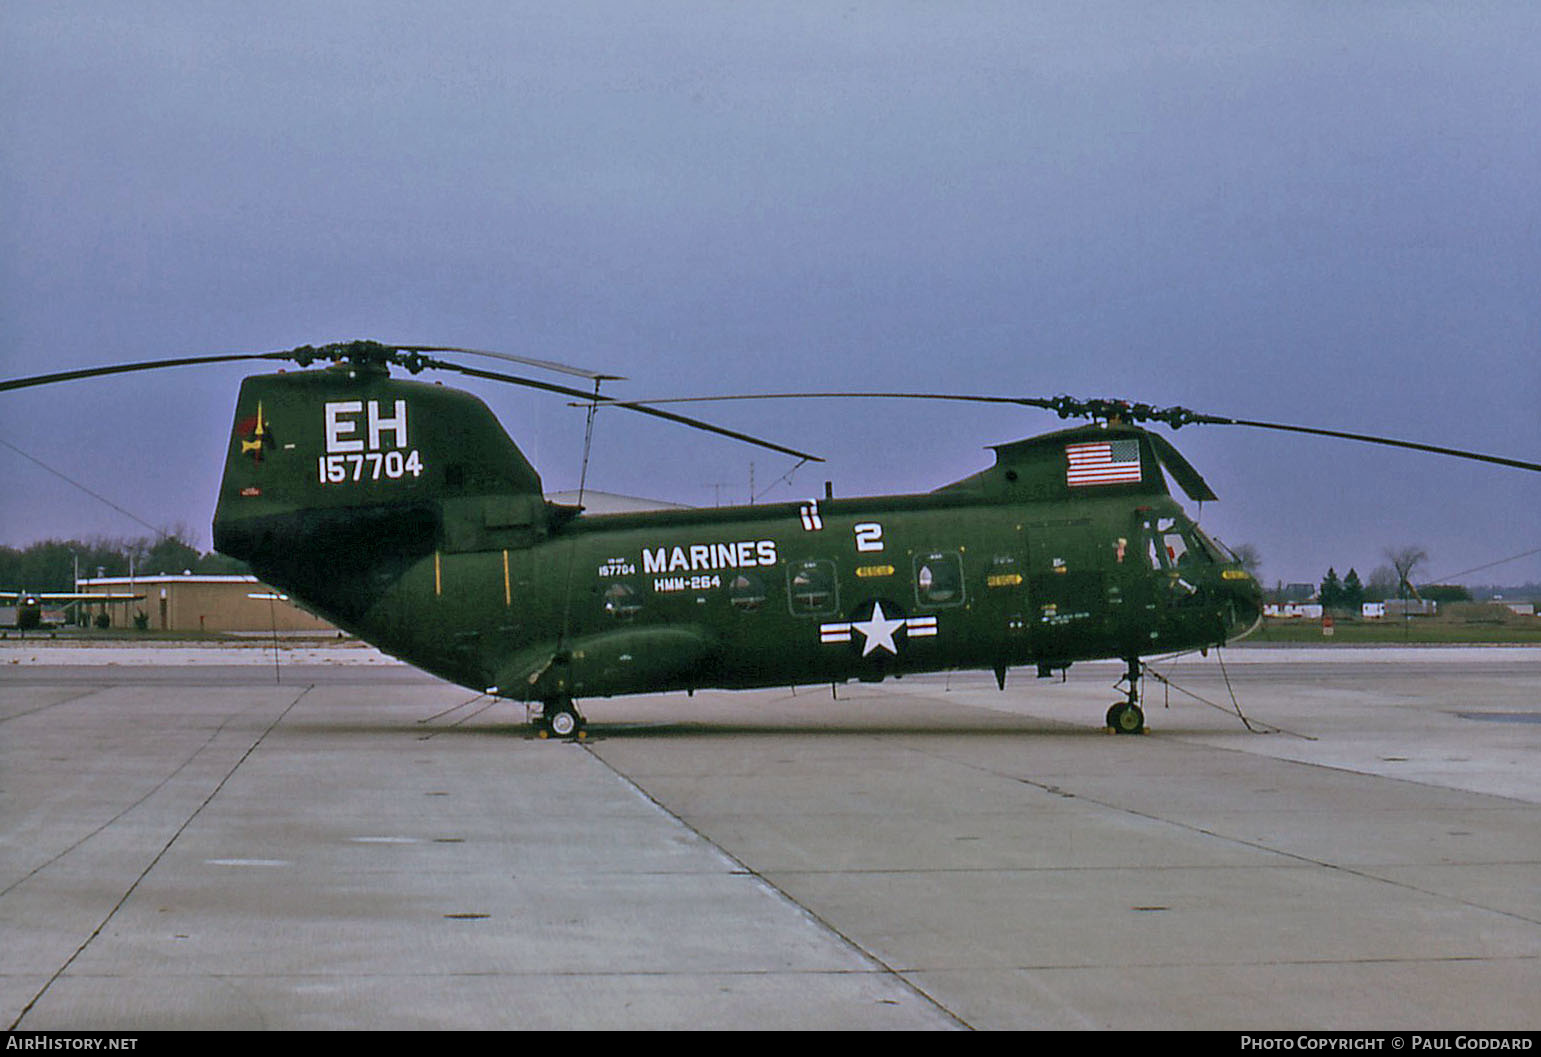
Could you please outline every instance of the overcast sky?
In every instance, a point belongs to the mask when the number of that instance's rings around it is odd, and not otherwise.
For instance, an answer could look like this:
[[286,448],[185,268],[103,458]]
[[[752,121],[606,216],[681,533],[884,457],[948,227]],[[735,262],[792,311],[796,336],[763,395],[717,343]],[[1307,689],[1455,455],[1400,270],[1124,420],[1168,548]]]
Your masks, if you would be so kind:
[[[478,346],[626,374],[618,396],[859,388],[1122,397],[1240,417],[1376,433],[1541,461],[1541,5],[1381,3],[317,3],[5,1],[0,18],[0,377],[146,358],[277,349],[349,338]],[[1191,427],[1171,436],[1219,492],[1201,522],[1228,542],[1258,547],[1266,580],[1319,580],[1329,564],[1368,575],[1389,545],[1424,546],[1430,575],[1452,574],[1541,546],[1541,474],[1235,427]],[[791,460],[612,411],[599,416],[590,486],[696,504],[744,500],[751,472],[766,501],[814,495],[925,491],[989,465],[988,446],[1062,426],[1049,414],[962,406],[816,403],[700,408],[698,413],[829,457],[773,488]],[[178,370],[0,394],[0,438],[156,525],[187,525],[205,549],[241,367]],[[0,446],[0,542],[145,532],[142,526]],[[576,486],[584,421],[563,400],[473,382],[554,491]],[[1541,580],[1541,553],[1470,576],[1476,582]]]

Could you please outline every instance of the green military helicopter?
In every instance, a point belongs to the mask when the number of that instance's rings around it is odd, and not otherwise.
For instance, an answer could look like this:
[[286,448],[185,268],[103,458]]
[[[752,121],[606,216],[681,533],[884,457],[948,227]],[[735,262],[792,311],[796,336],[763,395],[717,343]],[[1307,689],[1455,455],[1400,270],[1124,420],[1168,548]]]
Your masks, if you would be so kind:
[[1390,439],[1109,401],[909,394],[771,394],[783,400],[830,396],[987,401],[1037,407],[1093,423],[997,446],[994,466],[925,494],[598,515],[545,499],[540,477],[481,400],[462,390],[391,376],[393,366],[414,374],[432,368],[543,389],[597,406],[617,406],[763,446],[806,461],[816,456],[661,409],[656,401],[608,401],[599,390],[612,376],[516,357],[504,359],[581,374],[593,392],[445,361],[429,353],[494,355],[477,350],[355,342],[277,352],[185,358],[85,369],[0,383],[0,391],[114,373],[241,360],[287,360],[316,369],[248,376],[241,386],[213,528],[214,545],[311,610],[396,657],[462,686],[541,707],[540,734],[582,737],[578,699],[633,693],[831,683],[954,669],[990,669],[1003,689],[1008,668],[1032,665],[1041,677],[1091,658],[1126,661],[1125,696],[1106,712],[1107,727],[1126,734],[1145,730],[1138,688],[1142,656],[1222,645],[1248,633],[1261,619],[1262,591],[1233,553],[1204,534],[1169,494],[1163,468],[1194,501],[1216,495],[1170,442],[1137,423],[1249,425],[1387,444],[1541,471],[1541,465]]

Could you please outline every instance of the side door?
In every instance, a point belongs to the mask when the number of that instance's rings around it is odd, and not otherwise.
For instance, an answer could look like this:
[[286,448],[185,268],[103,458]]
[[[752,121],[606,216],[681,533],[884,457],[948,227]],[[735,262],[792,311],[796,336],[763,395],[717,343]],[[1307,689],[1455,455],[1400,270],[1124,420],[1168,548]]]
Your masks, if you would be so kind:
[[1107,611],[1105,558],[1089,517],[1029,523],[1026,527],[1028,547],[1028,621],[1034,656],[1045,661],[1074,659],[1097,654],[1105,639]]

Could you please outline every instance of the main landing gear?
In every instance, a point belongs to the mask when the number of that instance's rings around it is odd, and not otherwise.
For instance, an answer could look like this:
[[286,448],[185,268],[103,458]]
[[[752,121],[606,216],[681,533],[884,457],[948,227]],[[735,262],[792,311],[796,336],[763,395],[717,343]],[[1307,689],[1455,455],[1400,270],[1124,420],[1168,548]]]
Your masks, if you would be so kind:
[[1111,731],[1122,734],[1142,734],[1146,732],[1144,715],[1138,703],[1139,697],[1139,679],[1141,668],[1138,658],[1127,659],[1128,669],[1125,678],[1127,685],[1127,699],[1110,707],[1106,715],[1106,725]]
[[557,699],[545,702],[542,715],[538,721],[537,736],[544,739],[553,737],[574,740],[583,740],[586,736],[587,721],[578,711],[574,703],[569,699]]

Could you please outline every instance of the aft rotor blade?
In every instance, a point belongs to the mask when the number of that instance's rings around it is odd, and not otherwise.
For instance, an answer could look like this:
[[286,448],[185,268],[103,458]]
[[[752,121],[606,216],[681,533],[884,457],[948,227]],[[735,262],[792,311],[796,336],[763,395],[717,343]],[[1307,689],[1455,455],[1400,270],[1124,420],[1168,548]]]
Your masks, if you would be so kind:
[[472,348],[420,345],[397,345],[392,346],[403,351],[425,353],[444,352],[482,356],[586,378],[592,381],[614,381],[625,380],[625,376],[597,372],[584,368],[552,361],[506,353]]
[[1190,421],[1207,424],[1227,424],[1329,437],[1445,455],[1541,473],[1541,464],[1481,453],[1378,436],[1310,427],[1195,414]]
[[710,423],[648,406],[633,406],[628,402],[616,401],[574,388],[527,378],[474,368],[433,359],[430,366],[451,370],[473,377],[504,382],[573,397],[584,403],[596,402],[601,406],[618,406],[644,414],[761,447],[806,461],[821,462],[826,461],[821,457]]
[[[394,346],[364,341],[269,352],[186,357],[87,368],[0,381],[0,392],[88,378],[182,366],[204,365],[257,360],[289,360],[307,366],[316,361],[352,359],[361,362],[399,365],[415,373],[427,367],[449,370],[470,376],[505,382],[589,401],[595,398],[599,382],[620,378],[555,363],[462,348],[456,351],[522,362],[579,375],[595,382],[595,393],[528,378],[477,369],[432,358],[423,353],[450,349],[436,346]],[[638,407],[637,412],[747,443],[806,461],[823,462],[821,457],[746,434],[667,411]]]
[[269,352],[265,353],[235,354],[167,359],[81,369],[0,381],[0,392],[94,377],[182,366],[202,365],[255,360],[281,360],[293,358],[293,352]]

